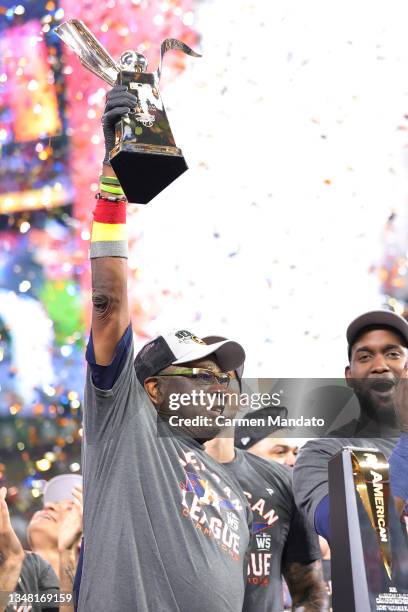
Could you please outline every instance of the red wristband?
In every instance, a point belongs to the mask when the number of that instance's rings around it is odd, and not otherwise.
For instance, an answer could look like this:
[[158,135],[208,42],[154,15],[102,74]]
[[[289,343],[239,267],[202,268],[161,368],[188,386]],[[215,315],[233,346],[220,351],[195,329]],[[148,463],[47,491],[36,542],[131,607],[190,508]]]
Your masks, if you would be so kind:
[[100,223],[119,224],[126,224],[126,202],[111,202],[103,199],[99,199],[93,212],[94,220]]

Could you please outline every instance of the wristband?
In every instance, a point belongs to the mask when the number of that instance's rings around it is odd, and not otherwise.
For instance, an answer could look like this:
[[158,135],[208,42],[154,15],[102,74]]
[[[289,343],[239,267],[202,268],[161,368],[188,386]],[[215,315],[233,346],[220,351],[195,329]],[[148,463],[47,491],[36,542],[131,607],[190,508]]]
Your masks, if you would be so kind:
[[120,195],[124,195],[123,189],[119,186],[108,185],[106,184],[100,183],[99,188],[100,186],[101,191],[103,191],[114,194]]
[[100,175],[99,179],[101,184],[102,183],[104,184],[120,186],[120,182],[119,181],[116,177],[112,177],[103,175]]
[[106,198],[99,198],[93,214],[94,218],[92,229],[91,237],[90,258],[107,257],[119,257],[128,258],[128,253],[127,233],[126,220],[126,201],[111,201]]
[[105,196],[98,192],[98,193],[95,194],[95,198],[99,200],[105,200],[111,202],[127,202],[127,200],[125,196]]

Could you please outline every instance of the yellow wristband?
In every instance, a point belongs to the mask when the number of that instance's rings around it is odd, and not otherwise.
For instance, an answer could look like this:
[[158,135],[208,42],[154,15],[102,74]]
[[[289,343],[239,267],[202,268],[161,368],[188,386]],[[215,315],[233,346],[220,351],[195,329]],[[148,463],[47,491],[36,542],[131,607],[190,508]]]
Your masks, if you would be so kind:
[[100,175],[99,180],[104,184],[112,185],[116,186],[120,186],[120,182],[119,181],[116,177],[112,177],[103,175]]
[[119,186],[115,186],[106,184],[101,181],[100,184],[100,190],[103,191],[114,194],[119,195],[124,195],[123,189]]

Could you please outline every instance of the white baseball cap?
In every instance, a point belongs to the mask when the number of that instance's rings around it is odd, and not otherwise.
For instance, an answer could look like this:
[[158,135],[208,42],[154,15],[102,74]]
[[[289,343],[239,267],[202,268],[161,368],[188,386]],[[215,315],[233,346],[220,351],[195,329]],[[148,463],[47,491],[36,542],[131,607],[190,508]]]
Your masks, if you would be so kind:
[[72,493],[73,488],[78,485],[82,486],[82,476],[78,474],[64,474],[51,478],[45,485],[43,491],[43,504],[70,500],[74,500]]
[[239,343],[226,339],[215,342],[211,342],[213,335],[203,340],[187,330],[177,330],[158,337],[145,345],[136,356],[134,364],[138,379],[142,385],[145,379],[156,374],[168,366],[182,364],[201,359],[209,355],[214,354],[222,371],[238,370],[245,360],[245,351]]

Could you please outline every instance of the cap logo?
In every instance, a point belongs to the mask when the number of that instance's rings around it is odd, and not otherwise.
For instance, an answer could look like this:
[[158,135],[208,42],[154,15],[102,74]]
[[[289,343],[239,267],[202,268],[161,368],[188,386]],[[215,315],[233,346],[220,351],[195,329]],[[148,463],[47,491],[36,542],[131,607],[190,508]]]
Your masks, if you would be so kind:
[[175,331],[175,335],[181,343],[188,343],[192,341],[197,343],[200,344],[205,344],[205,342],[201,339],[194,335],[190,332],[186,330],[180,330],[176,332]]

